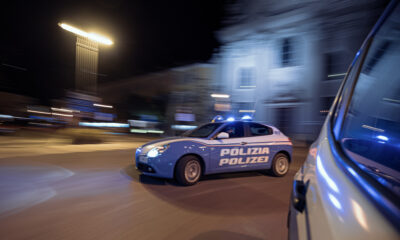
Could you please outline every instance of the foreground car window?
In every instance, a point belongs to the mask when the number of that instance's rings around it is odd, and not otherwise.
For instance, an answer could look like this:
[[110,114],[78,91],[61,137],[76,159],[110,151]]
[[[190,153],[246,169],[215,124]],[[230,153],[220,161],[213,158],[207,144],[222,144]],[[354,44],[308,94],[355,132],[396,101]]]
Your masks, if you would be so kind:
[[221,123],[209,123],[211,124],[206,124],[195,129],[191,131],[184,133],[183,136],[190,137],[205,138],[209,136],[212,133],[220,126],[223,124]]
[[399,66],[400,60],[400,20],[400,9],[397,7],[378,32],[373,41],[365,60],[350,103],[340,136],[340,141],[344,150],[348,156],[359,164],[360,168],[370,174],[381,184],[400,197],[400,70]]

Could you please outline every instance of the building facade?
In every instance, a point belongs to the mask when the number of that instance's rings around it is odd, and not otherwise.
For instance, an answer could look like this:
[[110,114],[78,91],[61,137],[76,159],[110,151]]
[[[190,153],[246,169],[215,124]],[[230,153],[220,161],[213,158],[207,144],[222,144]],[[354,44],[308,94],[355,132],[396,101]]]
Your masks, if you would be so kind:
[[348,67],[362,42],[386,5],[385,1],[338,1],[330,0],[322,1],[300,0],[272,1],[253,0],[249,1],[237,1],[230,6],[230,13],[229,25],[219,32],[218,36],[223,45],[219,53],[215,58],[217,63],[217,88],[220,93],[230,94],[231,114],[238,117],[251,113],[255,120],[271,124],[276,126],[289,136],[301,140],[311,140],[315,139]]
[[181,133],[189,128],[211,120],[215,114],[213,108],[213,100],[210,96],[216,79],[215,72],[215,64],[195,63],[188,65],[169,69],[155,73],[132,77],[125,79],[100,85],[99,90],[99,94],[105,102],[109,103],[115,106],[117,111],[117,117],[120,121],[131,120],[149,120],[159,122],[160,128],[168,135],[175,135]]

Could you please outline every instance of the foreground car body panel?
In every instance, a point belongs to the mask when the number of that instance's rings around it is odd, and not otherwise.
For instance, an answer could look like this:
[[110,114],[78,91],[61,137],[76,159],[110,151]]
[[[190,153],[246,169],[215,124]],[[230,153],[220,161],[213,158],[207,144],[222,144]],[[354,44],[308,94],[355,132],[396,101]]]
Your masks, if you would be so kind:
[[[229,124],[228,122],[223,124],[214,131],[206,138],[198,138],[180,137],[164,139],[153,141],[142,146],[136,154],[136,167],[146,175],[165,178],[173,178],[175,167],[179,159],[186,155],[193,155],[197,156],[201,159],[203,166],[203,174],[209,174],[227,172],[248,171],[252,170],[267,169],[271,167],[271,162],[274,156],[279,152],[285,152],[290,158],[292,151],[292,144],[289,139],[276,128],[268,126],[271,130],[271,134],[263,136],[249,136],[237,138],[219,139],[214,139],[213,136]],[[152,149],[161,146],[168,146],[167,150],[157,157],[147,157],[148,152]],[[150,167],[153,171],[146,171],[141,164],[145,164],[145,167]]]
[[[310,147],[309,155],[303,167],[296,175],[294,179],[306,183],[307,187],[307,191],[305,197],[306,206],[303,212],[300,212],[293,207],[293,197],[291,200],[289,220],[290,224],[289,239],[395,239],[399,238],[398,232],[379,209],[376,208],[375,204],[368,199],[363,192],[336,164],[327,136],[323,133],[317,142]],[[325,132],[325,128],[321,131]]]
[[[390,94],[395,87],[388,83],[398,83],[389,81],[396,75],[398,61],[391,60],[400,56],[398,45],[399,37],[397,27],[400,20],[400,10],[398,6],[398,1],[392,1],[379,21],[361,48],[351,66],[327,117],[318,139],[310,148],[308,156],[303,166],[295,175],[288,218],[289,239],[400,239],[400,207],[399,195],[396,195],[396,179],[400,179],[398,173],[398,157],[396,147],[397,133],[394,126],[399,126],[397,105],[389,105],[384,102],[385,94]],[[395,150],[382,156],[355,155],[354,152],[369,153],[368,148],[361,144],[365,140],[370,140]],[[354,99],[358,100],[365,96],[370,101],[368,105],[351,105]],[[391,43],[393,47],[389,52],[378,45]],[[347,121],[352,123],[351,127],[343,128],[342,124]],[[387,160],[388,156],[393,160],[383,166],[383,160]],[[347,145],[349,137],[353,137],[355,141]],[[378,86],[371,91],[367,90],[376,83]],[[381,123],[380,128],[370,122]],[[387,184],[388,179],[393,180],[392,185]],[[364,96],[360,95],[363,90],[368,93]],[[385,19],[391,19],[385,27]],[[353,107],[352,112],[348,113],[349,106]],[[390,125],[382,123],[390,120]],[[371,165],[376,166],[371,173]],[[391,136],[391,143],[386,136]],[[377,36],[382,28],[381,36]],[[348,150],[358,150],[353,152]]]

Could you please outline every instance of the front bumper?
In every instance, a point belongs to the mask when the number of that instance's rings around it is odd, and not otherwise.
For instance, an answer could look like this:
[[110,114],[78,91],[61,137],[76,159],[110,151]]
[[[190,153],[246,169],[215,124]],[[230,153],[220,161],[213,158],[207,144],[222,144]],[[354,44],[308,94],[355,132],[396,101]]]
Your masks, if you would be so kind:
[[144,163],[138,162],[136,164],[136,168],[140,171],[144,173],[156,173],[155,169],[149,165]]
[[171,161],[165,156],[161,155],[155,158],[149,158],[145,155],[136,155],[135,158],[135,164],[137,169],[145,175],[164,178],[173,178],[174,176],[174,170],[175,162]]

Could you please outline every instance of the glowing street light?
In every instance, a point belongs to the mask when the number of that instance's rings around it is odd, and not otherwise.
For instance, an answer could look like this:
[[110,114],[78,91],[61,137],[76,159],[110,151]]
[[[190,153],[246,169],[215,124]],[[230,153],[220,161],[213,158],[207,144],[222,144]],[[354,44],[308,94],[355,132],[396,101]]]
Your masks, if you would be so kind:
[[95,33],[89,33],[82,30],[74,27],[65,23],[59,23],[59,26],[64,29],[66,30],[82,37],[85,37],[93,41],[103,44],[108,45],[112,45],[113,43],[113,41],[112,40],[108,38]]
[[112,40],[104,36],[102,36],[96,33],[87,32],[83,30],[77,28],[65,23],[57,23],[61,28],[70,32],[76,35],[76,41],[75,74],[75,86],[76,90],[78,90],[93,93],[95,94],[97,90],[98,64],[99,44],[107,45],[109,46],[113,44]]

